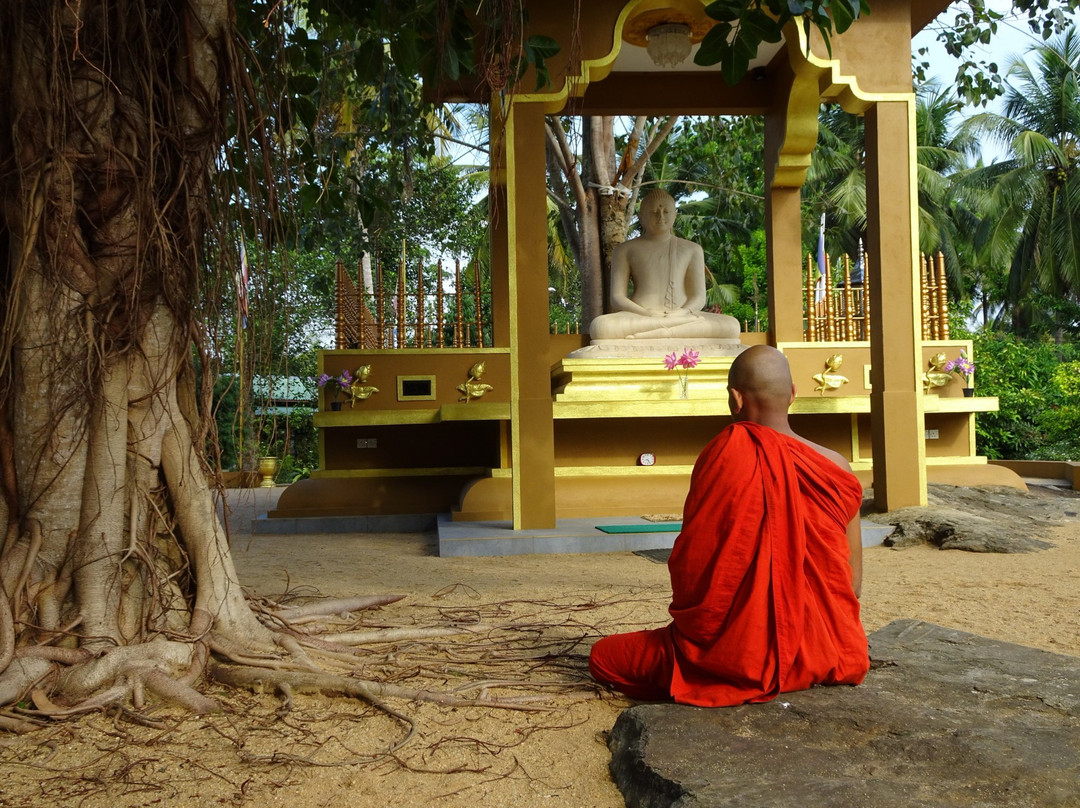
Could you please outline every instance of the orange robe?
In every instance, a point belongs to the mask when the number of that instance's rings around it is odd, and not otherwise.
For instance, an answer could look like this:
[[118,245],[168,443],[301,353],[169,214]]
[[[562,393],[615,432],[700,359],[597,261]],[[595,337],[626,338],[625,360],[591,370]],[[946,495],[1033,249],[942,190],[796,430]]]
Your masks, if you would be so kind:
[[860,683],[869,667],[867,642],[852,584],[846,528],[861,504],[862,488],[855,476],[807,445],[758,424],[743,422],[730,425],[704,449],[696,464],[684,512],[683,528],[668,562],[672,583],[671,624],[660,630],[608,637],[595,644],[590,664],[595,676],[640,699],[664,695],[678,702],[702,706],[721,706],[770,700],[779,693],[805,689],[815,684]]

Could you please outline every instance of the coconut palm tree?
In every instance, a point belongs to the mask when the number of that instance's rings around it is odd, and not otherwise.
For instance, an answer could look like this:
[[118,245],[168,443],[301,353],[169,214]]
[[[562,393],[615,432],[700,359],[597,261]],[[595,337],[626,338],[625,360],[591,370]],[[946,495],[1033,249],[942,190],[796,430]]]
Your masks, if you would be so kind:
[[[950,285],[957,294],[962,287],[962,256],[964,249],[964,234],[973,228],[970,212],[953,197],[951,178],[968,167],[977,151],[977,141],[967,133],[952,126],[960,105],[950,90],[929,82],[918,89],[916,107],[917,157],[917,184],[919,204],[919,247],[926,254],[944,252]],[[826,242],[828,251],[855,254],[859,240],[866,236],[866,192],[864,134],[863,119],[832,106],[823,109],[819,119],[819,136],[803,196],[810,210],[804,218],[807,228],[804,237],[808,244],[817,238],[815,227],[822,211],[826,212]]]
[[1008,151],[1008,159],[968,172],[962,180],[963,187],[988,194],[977,241],[996,264],[1009,266],[1008,298],[1014,326],[1025,329],[1037,324],[1042,314],[1025,303],[1044,295],[1075,301],[1080,292],[1080,71],[1080,36],[1071,30],[1058,39],[1031,49],[1027,60],[1017,58],[1009,68],[1002,114],[985,112],[968,120],[963,129],[969,135],[1003,145]]

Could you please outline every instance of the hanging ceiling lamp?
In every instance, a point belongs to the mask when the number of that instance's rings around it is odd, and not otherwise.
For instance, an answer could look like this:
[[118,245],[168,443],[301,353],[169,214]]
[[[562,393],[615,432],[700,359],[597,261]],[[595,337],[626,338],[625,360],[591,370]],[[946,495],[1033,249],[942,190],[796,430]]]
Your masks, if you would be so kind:
[[693,45],[699,43],[707,32],[716,22],[705,14],[703,0],[641,0],[624,24],[621,38],[628,44],[645,49],[653,65],[660,68],[674,68],[684,63],[690,55]]
[[689,25],[678,23],[669,23],[656,26],[648,31],[646,36],[647,44],[646,49],[654,64],[660,67],[674,67],[684,62],[689,55],[692,47],[691,30]]

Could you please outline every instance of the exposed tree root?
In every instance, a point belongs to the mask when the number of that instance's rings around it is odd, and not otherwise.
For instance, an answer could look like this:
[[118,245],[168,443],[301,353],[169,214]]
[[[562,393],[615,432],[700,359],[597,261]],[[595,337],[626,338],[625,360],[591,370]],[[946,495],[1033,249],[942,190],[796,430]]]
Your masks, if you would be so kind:
[[339,693],[360,698],[384,709],[388,709],[380,700],[386,696],[413,701],[425,701],[447,706],[462,707],[495,707],[504,709],[526,711],[547,711],[548,707],[525,703],[523,699],[489,697],[475,698],[463,698],[454,695],[420,688],[410,688],[386,683],[325,674],[296,671],[272,671],[212,663],[209,672],[211,678],[224,684],[254,688],[260,688],[285,682],[295,689],[314,691],[332,694]]
[[406,595],[396,594],[338,599],[316,600],[302,606],[293,606],[277,609],[272,612],[274,616],[295,625],[307,619],[359,611],[393,603],[404,599]]

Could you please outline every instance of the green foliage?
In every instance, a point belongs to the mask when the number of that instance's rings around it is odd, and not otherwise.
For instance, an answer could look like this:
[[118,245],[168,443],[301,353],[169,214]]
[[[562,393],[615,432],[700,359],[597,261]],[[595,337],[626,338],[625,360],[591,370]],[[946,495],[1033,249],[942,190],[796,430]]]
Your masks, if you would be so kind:
[[[978,139],[952,126],[960,106],[952,94],[932,84],[918,88],[916,109],[917,161],[920,249],[925,254],[944,253],[950,286],[956,294],[964,285],[963,254],[977,223],[971,211],[953,196],[952,176],[970,165],[978,148]],[[819,116],[819,136],[804,190],[804,242],[811,253],[815,251],[821,212],[826,212],[826,252],[830,255],[846,254],[855,257],[860,239],[866,245],[866,175],[865,130],[863,117],[850,114],[834,105],[823,108]]]
[[[1073,15],[1080,6],[1080,0],[1013,0],[1011,13],[1003,13],[982,0],[963,0],[950,7],[951,17],[944,14],[928,27],[934,31],[948,54],[956,58],[958,62],[955,84],[958,96],[968,104],[985,106],[988,102],[1004,92],[1005,86],[999,66],[996,62],[978,55],[977,49],[991,44],[1000,27],[1025,25],[1034,36],[1044,41],[1069,29],[1073,23]],[[921,59],[928,51],[924,48],[919,51],[914,67],[917,82],[925,80],[930,63]]]
[[[968,120],[963,129],[972,137],[1002,144],[1009,149],[1008,159],[963,173],[957,185],[975,199],[981,193],[981,224],[976,234],[976,246],[997,266],[1010,266],[1005,298],[1014,329],[1029,334],[1074,326],[1076,305],[1080,298],[1080,166],[1080,81],[1080,36],[1072,30],[1058,40],[1030,51],[1028,61],[1018,60],[1010,67],[1003,114],[983,113]],[[1066,305],[1056,306],[1054,299],[1063,301]]]
[[[368,224],[370,239],[369,249],[393,267],[397,266],[404,241],[408,261],[451,255],[475,254],[480,248],[480,242],[486,238],[486,204],[478,204],[473,201],[481,189],[473,178],[445,158],[435,157],[414,163],[409,173],[409,180],[396,197],[390,195],[385,205]],[[394,187],[391,179],[403,172],[402,155],[383,152],[373,158],[369,170],[373,180],[381,177],[384,196],[391,194]]]
[[707,263],[716,283],[741,286],[742,280],[736,257],[738,247],[749,243],[751,231],[764,227],[764,119],[758,116],[689,118],[680,121],[669,140],[654,155],[659,163],[658,177],[679,204],[675,228],[678,235],[700,244],[705,252]]
[[738,245],[735,250],[735,273],[741,278],[738,301],[724,306],[723,311],[739,320],[745,330],[754,331],[756,322],[758,331],[768,330],[767,286],[766,235],[764,229],[757,229],[751,235],[749,244]]
[[993,459],[1080,459],[1080,345],[1073,343],[1056,343],[1048,338],[1024,340],[1011,335],[984,333],[974,336],[975,382],[978,395],[998,396],[999,412],[978,414],[977,420],[977,452]]
[[755,57],[761,42],[775,43],[781,40],[783,26],[795,19],[807,34],[814,28],[820,32],[831,54],[831,35],[845,32],[856,18],[870,10],[866,0],[750,0],[715,0],[706,7],[706,14],[720,22],[706,33],[694,62],[700,65],[720,64],[724,80],[729,84],[735,84],[746,74],[750,61]]

